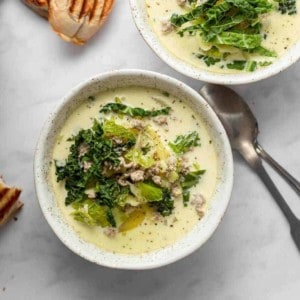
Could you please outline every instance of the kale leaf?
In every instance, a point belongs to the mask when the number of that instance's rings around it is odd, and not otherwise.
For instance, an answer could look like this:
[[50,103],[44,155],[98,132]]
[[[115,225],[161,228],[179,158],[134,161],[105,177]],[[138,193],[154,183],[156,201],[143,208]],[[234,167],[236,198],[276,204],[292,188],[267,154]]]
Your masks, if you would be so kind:
[[[134,144],[133,140],[127,140],[119,144],[115,144],[111,138],[107,138],[101,124],[95,121],[92,129],[80,130],[78,134],[68,140],[72,143],[70,147],[70,151],[65,163],[55,161],[56,169],[57,181],[64,181],[65,187],[67,191],[67,195],[65,201],[66,206],[76,202],[86,201],[87,197],[85,191],[91,188],[94,190],[96,197],[93,201],[98,205],[105,208],[107,220],[114,227],[115,223],[111,209],[117,205],[118,199],[128,193],[128,188],[120,186],[115,178],[108,178],[103,175],[102,171],[105,165],[119,166],[119,157],[124,152],[131,148]],[[90,222],[88,216],[92,214],[80,210],[75,216],[82,221],[86,219],[86,223]],[[123,129],[118,128],[122,133],[122,137],[126,137]]]
[[169,216],[172,212],[174,208],[174,200],[171,195],[170,191],[166,188],[165,188],[161,191],[163,192],[162,199],[161,201],[157,201],[151,202],[148,204],[152,207],[155,208],[157,212],[158,212],[163,216]]
[[165,107],[161,109],[157,110],[146,110],[142,108],[138,107],[131,107],[121,103],[106,103],[108,104],[104,105],[100,112],[105,113],[113,112],[116,113],[128,115],[132,117],[153,117],[161,115],[168,115],[171,109],[170,107]]
[[190,188],[191,188],[198,184],[199,181],[201,177],[206,171],[204,170],[196,170],[198,171],[193,171],[181,177],[180,182],[182,188],[183,194],[183,202],[186,207],[190,197]]
[[237,60],[236,60],[231,63],[229,63],[226,65],[228,69],[244,70],[250,72],[252,72],[256,70],[257,66],[257,62],[255,61]]
[[286,14],[287,13],[288,15],[292,15],[297,13],[296,0],[276,0],[274,1],[278,2],[278,9],[282,14]]
[[190,149],[192,147],[200,146],[200,139],[198,133],[195,131],[192,132],[186,135],[178,135],[173,143],[171,142],[168,143],[170,147],[176,154],[180,154],[184,153]]
[[[261,45],[263,38],[261,32],[262,24],[260,21],[260,15],[274,10],[273,4],[268,0],[228,0],[220,1],[210,0],[198,5],[196,1],[191,1],[191,8],[189,12],[181,15],[173,14],[170,19],[171,23],[176,29],[178,34],[182,36],[186,33],[193,35],[199,34],[205,43],[212,43],[212,54],[206,52],[201,50],[201,54],[195,54],[198,58],[202,59],[207,66],[211,66],[224,60],[232,53],[228,52],[225,56],[220,53],[216,56],[215,54],[220,47],[227,46],[238,48],[243,52],[254,53],[264,56],[271,57],[276,57],[276,53],[262,47]],[[252,61],[250,65],[234,62],[226,67],[242,70],[251,71],[255,70],[258,64]],[[293,7],[295,0],[276,0],[284,12],[293,13]]]

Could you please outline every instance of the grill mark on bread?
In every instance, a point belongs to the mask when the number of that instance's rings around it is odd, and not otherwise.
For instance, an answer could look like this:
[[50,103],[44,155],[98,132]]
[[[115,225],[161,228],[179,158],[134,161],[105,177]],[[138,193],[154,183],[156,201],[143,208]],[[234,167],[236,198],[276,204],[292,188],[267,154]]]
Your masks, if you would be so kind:
[[104,5],[100,20],[100,24],[103,24],[110,13],[113,7],[114,3],[115,0],[106,0],[104,3]]
[[83,7],[85,0],[75,0],[74,5],[73,15],[78,22],[80,20],[80,16],[83,9]]
[[95,1],[95,3],[90,20],[91,21],[96,24],[100,23],[101,16],[103,12],[104,8],[105,2],[108,1],[108,0],[104,1]]
[[[5,195],[9,190],[9,188],[7,187],[5,187],[1,189],[1,184],[0,187],[0,200],[2,197],[3,199]],[[1,208],[1,201],[0,203],[0,210]]]
[[93,4],[93,5],[90,15],[90,21],[92,21],[94,16],[98,1],[96,0],[95,0]]
[[91,16],[94,5],[94,0],[84,0],[83,8],[81,13],[80,18],[87,16],[90,21],[90,16]]
[[82,8],[80,13],[79,15],[79,19],[80,19],[86,15],[88,14],[88,7],[89,9],[88,4],[88,0],[83,0]]
[[114,0],[54,0],[50,1],[44,0],[23,0],[26,4],[43,17],[47,18],[53,29],[63,40],[79,45],[83,45],[95,34],[105,21],[113,8]]
[[17,210],[18,210],[23,206],[22,202],[18,200],[21,193],[21,190],[17,188],[7,186],[3,181],[1,177],[0,178],[0,226],[5,224],[14,214]]
[[7,193],[6,198],[9,200],[5,203],[4,207],[1,208],[0,213],[0,222],[9,211],[13,205],[17,202],[21,192],[21,190],[17,189],[12,189],[11,191],[11,195],[7,195],[10,193]]
[[76,0],[71,0],[70,6],[69,9],[70,14],[72,14],[73,13]]

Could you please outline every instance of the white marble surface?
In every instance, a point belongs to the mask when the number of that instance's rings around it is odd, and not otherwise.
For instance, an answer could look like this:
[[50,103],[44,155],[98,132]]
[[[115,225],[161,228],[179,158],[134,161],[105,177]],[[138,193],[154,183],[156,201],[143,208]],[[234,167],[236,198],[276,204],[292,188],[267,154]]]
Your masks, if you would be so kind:
[[[300,299],[300,255],[291,240],[288,225],[267,191],[259,180],[239,158],[235,155],[235,180],[231,203],[223,221],[212,238],[199,250],[185,259],[161,269],[136,272],[107,269],[85,261],[68,250],[56,237],[46,222],[40,210],[34,189],[33,174],[33,159],[35,146],[43,123],[63,95],[72,87],[87,77],[103,71],[121,68],[142,68],[165,73],[181,80],[197,89],[201,83],[178,74],[163,63],[146,45],[136,29],[132,19],[127,1],[117,0],[112,16],[99,34],[86,47],[78,47],[62,42],[51,30],[44,20],[36,16],[17,1],[0,0],[0,170],[7,182],[23,188],[22,200],[26,203],[16,222],[13,221],[0,231],[0,299],[7,300],[32,299],[106,299],[173,299],[184,300],[201,299]],[[300,61],[286,71],[274,77],[255,84],[235,87],[245,97],[258,118],[261,132],[259,139],[262,145],[296,177],[300,178],[300,89]],[[294,194],[280,178],[271,173],[286,198],[300,216],[299,197]]]

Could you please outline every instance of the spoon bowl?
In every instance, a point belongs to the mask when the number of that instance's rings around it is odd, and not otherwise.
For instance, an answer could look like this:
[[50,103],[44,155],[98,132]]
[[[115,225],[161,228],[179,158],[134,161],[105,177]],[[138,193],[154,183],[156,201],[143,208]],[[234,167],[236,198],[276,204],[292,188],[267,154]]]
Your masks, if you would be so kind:
[[249,107],[242,97],[240,96],[233,90],[224,86],[211,84],[207,84],[201,89],[200,93],[212,107],[221,120],[229,138],[232,148],[240,152],[245,158],[246,156],[248,162],[254,166],[258,163],[256,156],[257,154],[273,167],[287,182],[300,196],[300,183],[287,171],[272,158],[258,143],[257,138],[259,132],[258,127],[258,123],[254,115]]
[[200,93],[207,101],[210,104],[221,120],[230,140],[233,149],[239,149],[247,144],[255,144],[258,134],[258,124],[256,119],[249,107],[241,97],[231,89],[224,86],[210,84],[206,84],[202,89]]

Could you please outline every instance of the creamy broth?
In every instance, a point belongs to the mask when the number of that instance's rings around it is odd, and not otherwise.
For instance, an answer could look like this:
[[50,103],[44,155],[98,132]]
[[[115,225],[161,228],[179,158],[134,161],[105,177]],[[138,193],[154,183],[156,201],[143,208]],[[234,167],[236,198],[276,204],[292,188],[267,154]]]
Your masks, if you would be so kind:
[[[200,59],[196,57],[193,53],[199,53],[199,48],[207,50],[211,47],[202,40],[201,36],[191,36],[185,33],[184,37],[180,37],[174,30],[165,34],[162,30],[162,21],[168,20],[173,13],[182,14],[186,13],[186,10],[178,5],[176,0],[163,0],[159,1],[153,0],[146,0],[147,11],[150,23],[163,46],[171,53],[178,58],[195,67],[218,73],[236,73],[241,71],[229,69],[225,67],[221,69],[219,64],[208,66]],[[262,41],[262,46],[277,53],[277,59],[284,55],[290,47],[300,40],[300,1],[297,1],[297,14],[291,15],[286,14],[282,15],[278,10],[264,15],[261,21],[263,25],[262,30],[262,34],[266,34],[267,38]],[[247,55],[243,54],[237,49],[227,62],[235,60],[246,60],[250,58],[259,62],[274,61],[274,58],[269,58],[256,55]],[[233,51],[233,46],[229,48]]]
[[[165,105],[170,105],[172,109],[167,128],[158,125],[149,118],[148,122],[155,128],[162,139],[166,141],[174,140],[177,135],[184,134],[193,130],[197,131],[201,139],[201,146],[193,148],[188,155],[188,159],[191,164],[196,163],[206,171],[197,186],[191,190],[191,195],[201,193],[206,200],[205,209],[209,206],[209,202],[215,190],[217,177],[217,161],[215,149],[204,123],[196,113],[181,100],[157,90],[137,87],[129,87],[112,90],[95,95],[95,101],[87,100],[74,111],[66,121],[58,136],[53,151],[53,158],[61,160],[68,158],[70,143],[67,139],[78,132],[79,128],[89,129],[93,123],[93,119],[99,116],[99,108],[109,102],[113,102],[116,96],[120,97],[126,104],[136,107],[142,107],[146,109],[158,109]],[[50,181],[59,206],[67,223],[74,229],[83,240],[92,243],[105,250],[112,252],[130,254],[139,254],[166,247],[182,237],[193,228],[200,219],[193,205],[183,206],[183,199],[175,200],[175,209],[171,215],[163,218],[163,220],[156,220],[149,212],[141,225],[132,230],[123,233],[119,233],[113,238],[104,234],[104,229],[100,227],[90,227],[74,220],[71,215],[72,207],[65,205],[66,192],[63,181],[57,184],[54,164],[51,164]]]

